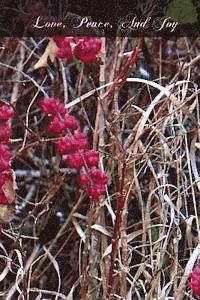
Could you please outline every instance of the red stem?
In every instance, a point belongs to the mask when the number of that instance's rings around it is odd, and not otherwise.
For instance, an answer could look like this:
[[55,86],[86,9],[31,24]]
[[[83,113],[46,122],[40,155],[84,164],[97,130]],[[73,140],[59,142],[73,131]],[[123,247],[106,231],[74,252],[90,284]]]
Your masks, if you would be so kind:
[[[119,157],[123,158],[119,162],[119,168],[118,166],[119,174],[118,190],[117,209],[117,213],[112,240],[112,245],[111,260],[108,281],[108,288],[107,292],[109,298],[113,290],[114,280],[114,267],[115,261],[117,254],[119,240],[120,236],[120,232],[122,220],[122,214],[124,209],[125,201],[125,193],[124,188],[125,182],[125,172],[126,168],[125,161],[125,155],[121,155],[124,153],[124,149],[119,140],[118,143],[119,148],[118,151]],[[114,83],[106,94],[109,95],[116,92],[116,86],[118,91],[123,85],[126,81],[126,79],[129,75],[133,66],[136,62],[138,58],[140,50],[142,46],[143,38],[139,38],[136,47],[131,56],[117,75]]]
[[114,229],[113,235],[112,242],[111,263],[110,266],[108,284],[108,297],[112,293],[114,281],[114,265],[117,254],[119,238],[120,238],[120,232],[122,220],[122,215],[125,203],[124,185],[125,175],[125,171],[126,167],[125,162],[122,169],[121,179],[118,184],[118,190],[119,194],[117,204],[117,213]]

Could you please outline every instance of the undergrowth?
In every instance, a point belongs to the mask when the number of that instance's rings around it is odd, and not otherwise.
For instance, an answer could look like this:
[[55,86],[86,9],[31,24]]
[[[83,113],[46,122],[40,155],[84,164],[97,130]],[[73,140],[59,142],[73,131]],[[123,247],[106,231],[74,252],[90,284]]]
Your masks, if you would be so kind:
[[[0,206],[0,216],[2,227],[0,249],[0,282],[2,299],[127,299],[199,299],[191,292],[189,275],[198,263],[200,252],[199,210],[200,190],[199,73],[200,46],[199,39],[185,38],[166,40],[159,38],[121,38],[109,39],[101,38],[101,48],[96,61],[85,64],[76,58],[68,60],[56,57],[56,50],[50,45],[54,58],[47,56],[41,59],[49,42],[49,38],[5,38],[0,40],[1,104],[10,104],[15,112],[12,122],[12,134],[9,145],[13,153],[11,166],[15,174],[17,187],[15,199],[3,212],[4,206]],[[107,175],[108,179],[105,189],[98,201],[93,201],[77,181],[77,170],[68,167],[54,147],[58,137],[47,136],[46,131],[49,121],[40,111],[40,100],[44,98],[58,98],[78,121],[82,133],[87,136],[89,148],[99,152],[98,168]],[[6,215],[11,212],[12,205],[12,220]],[[14,203],[16,208],[13,214]]]

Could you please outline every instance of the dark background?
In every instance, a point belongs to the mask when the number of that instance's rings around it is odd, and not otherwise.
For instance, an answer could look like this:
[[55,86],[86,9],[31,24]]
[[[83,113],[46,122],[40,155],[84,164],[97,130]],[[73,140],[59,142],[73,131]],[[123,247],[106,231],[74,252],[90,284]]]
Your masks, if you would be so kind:
[[[0,36],[32,36],[36,35],[43,36],[67,35],[102,36],[116,36],[120,34],[117,32],[119,20],[131,14],[137,15],[138,19],[145,18],[149,16],[153,18],[165,16],[165,13],[169,4],[175,0],[169,1],[151,0],[147,1],[127,0],[92,0],[44,1],[34,1],[30,0],[24,1],[7,1],[5,0],[0,2]],[[103,31],[93,31],[83,28],[80,30],[74,30],[69,26],[69,28],[64,30],[54,30],[44,29],[37,31],[38,30],[33,30],[31,26],[38,15],[48,17],[50,21],[54,21],[65,20],[66,25],[70,25],[72,14],[80,16],[90,16],[93,21],[99,21],[106,22],[108,21],[114,26]],[[180,24],[174,33],[170,33],[164,30],[156,35],[160,36],[169,37],[169,35],[184,36],[199,36],[199,25],[200,15],[199,8],[200,4],[199,0],[191,0],[198,13],[198,23],[192,24]],[[122,36],[137,36],[141,35],[148,36],[154,36],[157,34],[151,30],[149,32],[145,31],[123,32]]]

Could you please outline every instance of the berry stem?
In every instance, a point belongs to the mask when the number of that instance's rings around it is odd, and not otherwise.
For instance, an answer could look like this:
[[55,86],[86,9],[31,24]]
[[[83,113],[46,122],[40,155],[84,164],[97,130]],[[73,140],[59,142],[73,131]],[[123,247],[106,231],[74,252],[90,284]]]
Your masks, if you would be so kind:
[[126,165],[124,161],[123,166],[121,171],[121,175],[118,181],[118,189],[117,208],[117,213],[114,228],[112,240],[112,245],[111,260],[109,273],[108,284],[108,295],[109,297],[112,292],[114,283],[114,265],[117,254],[118,246],[120,237],[122,220],[122,216],[125,203],[125,196],[124,189],[125,179]]

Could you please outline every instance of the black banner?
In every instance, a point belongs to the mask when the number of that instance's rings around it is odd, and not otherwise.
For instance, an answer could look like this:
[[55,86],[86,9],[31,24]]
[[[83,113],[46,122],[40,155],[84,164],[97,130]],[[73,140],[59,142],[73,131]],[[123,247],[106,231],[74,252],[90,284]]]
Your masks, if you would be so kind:
[[174,36],[199,36],[200,6],[200,2],[196,0],[173,0],[169,1],[150,0],[146,1],[134,0],[104,0],[94,1],[89,0],[41,1],[0,1],[0,36],[15,36],[19,37],[26,36],[103,36],[111,37],[118,36],[128,36],[132,37],[139,36],[160,36],[168,38]]

